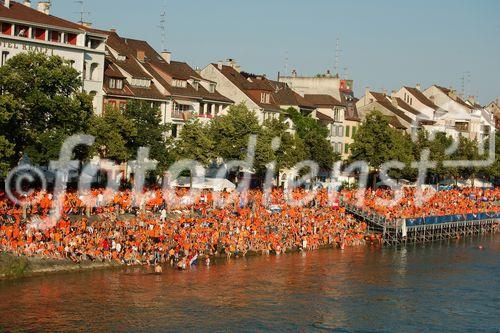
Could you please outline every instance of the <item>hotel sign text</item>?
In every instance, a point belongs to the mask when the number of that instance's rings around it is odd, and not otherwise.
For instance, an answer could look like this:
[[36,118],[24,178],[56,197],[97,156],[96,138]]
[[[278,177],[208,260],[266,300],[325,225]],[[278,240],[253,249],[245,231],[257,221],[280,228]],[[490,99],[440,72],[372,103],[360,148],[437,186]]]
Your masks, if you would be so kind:
[[54,49],[48,47],[37,45],[35,45],[19,42],[1,40],[0,38],[0,47],[8,49],[18,50],[28,52],[43,53],[49,55],[53,55],[54,53]]

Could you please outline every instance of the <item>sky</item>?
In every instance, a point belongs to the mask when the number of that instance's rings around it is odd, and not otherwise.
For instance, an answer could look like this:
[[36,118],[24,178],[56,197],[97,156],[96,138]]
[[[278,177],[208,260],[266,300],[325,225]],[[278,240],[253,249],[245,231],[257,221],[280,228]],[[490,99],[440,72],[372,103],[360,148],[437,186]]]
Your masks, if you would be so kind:
[[[251,0],[85,0],[86,21],[90,21],[95,28],[106,29],[115,28],[121,36],[146,40],[158,50],[162,49],[162,35],[160,27],[160,14],[166,7],[166,48],[173,53],[173,59],[187,62],[194,68],[230,58],[235,59],[244,71],[276,77],[278,72],[284,73],[296,69],[299,75],[314,75],[334,69],[337,38],[340,42],[339,73],[354,81],[356,96],[363,96],[366,86],[376,91],[399,89],[402,85],[415,86],[418,82],[425,88],[433,84],[456,88],[460,93],[464,81],[466,95],[475,95],[483,105],[500,97],[500,0],[422,0],[416,1],[372,0]],[[52,14],[74,21],[79,21],[80,4],[73,0],[52,0]]]

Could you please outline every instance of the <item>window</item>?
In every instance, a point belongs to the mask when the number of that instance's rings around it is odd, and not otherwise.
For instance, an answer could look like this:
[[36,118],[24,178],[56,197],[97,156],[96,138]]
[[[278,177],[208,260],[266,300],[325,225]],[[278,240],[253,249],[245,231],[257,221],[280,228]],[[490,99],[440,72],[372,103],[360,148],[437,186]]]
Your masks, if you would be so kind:
[[270,94],[268,93],[261,93],[261,103],[269,104],[270,102]]
[[195,90],[198,90],[199,88],[199,81],[193,81],[193,84],[192,84]]
[[98,81],[98,72],[97,70],[99,65],[97,64],[99,63],[92,63],[90,67],[90,72],[89,79],[94,81]]
[[26,26],[16,26],[15,33],[16,36],[21,37],[29,37],[29,28]]
[[344,130],[343,126],[338,126],[338,135],[339,137],[343,137],[344,135]]
[[95,39],[90,39],[90,48],[93,49],[98,49],[102,44],[103,43],[99,40]]
[[344,149],[344,154],[348,154],[349,152],[349,144],[345,144]]
[[334,112],[334,119],[336,122],[340,121],[340,112],[337,108]]
[[1,25],[2,29],[1,30],[2,34],[7,35],[12,35],[12,24],[6,23],[2,23]]
[[352,131],[352,137],[354,137],[356,133],[357,129],[357,127],[353,126]]
[[172,86],[175,87],[182,88],[186,88],[187,86],[187,81],[179,80],[178,79],[174,79],[172,82]]
[[151,81],[146,79],[142,79],[132,78],[131,83],[132,86],[136,87],[145,88],[149,88],[151,84]]
[[127,102],[125,101],[120,101],[119,104],[119,108],[121,111],[125,111],[127,106]]
[[4,66],[6,64],[9,54],[9,52],[7,51],[3,51],[1,55],[1,66]]
[[71,45],[76,45],[77,43],[77,35],[75,34],[70,34],[72,33],[68,34],[67,35],[67,43]]
[[107,104],[108,106],[108,107],[112,109],[116,109],[116,101],[112,100],[110,102],[109,100]]
[[44,29],[39,28],[35,28],[34,31],[34,37],[35,39],[44,41],[46,36],[46,30]]
[[346,126],[345,136],[348,137],[350,136],[350,126]]
[[172,124],[171,129],[171,136],[175,138],[177,137],[178,133],[178,125],[176,124]]
[[119,90],[123,89],[123,81],[122,79],[118,79],[113,78],[109,79],[109,88],[112,89],[119,89]]
[[49,41],[50,40],[52,42],[60,42],[60,40],[61,34],[59,32],[55,31],[50,31]]
[[216,85],[215,83],[211,83],[209,86],[209,92],[211,93],[215,93]]
[[190,110],[190,105],[184,104],[174,103],[174,111],[181,112],[185,112]]

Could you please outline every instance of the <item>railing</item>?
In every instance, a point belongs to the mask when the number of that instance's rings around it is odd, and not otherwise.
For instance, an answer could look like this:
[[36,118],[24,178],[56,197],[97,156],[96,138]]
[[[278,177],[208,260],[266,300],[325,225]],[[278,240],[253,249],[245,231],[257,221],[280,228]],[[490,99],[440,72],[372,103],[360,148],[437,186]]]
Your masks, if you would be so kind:
[[472,214],[447,215],[445,216],[433,216],[425,217],[390,220],[376,213],[370,212],[351,204],[341,201],[342,206],[349,212],[375,224],[381,227],[395,228],[402,225],[405,221],[407,227],[410,227],[426,225],[436,225],[457,222],[462,222],[483,220],[496,219],[500,219],[500,212],[496,212]]
[[449,223],[458,222],[462,222],[482,220],[495,219],[500,219],[500,213],[490,212],[492,213],[467,214],[453,215],[439,216],[435,216],[415,218],[405,219],[407,227],[425,225],[432,225]]

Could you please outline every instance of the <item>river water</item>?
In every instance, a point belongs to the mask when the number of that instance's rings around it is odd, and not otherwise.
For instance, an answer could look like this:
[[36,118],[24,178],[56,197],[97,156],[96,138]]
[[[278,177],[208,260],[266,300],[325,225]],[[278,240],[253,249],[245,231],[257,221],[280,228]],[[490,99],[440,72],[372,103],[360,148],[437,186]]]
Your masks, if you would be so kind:
[[[0,331],[61,332],[79,331],[86,332],[167,332],[171,331],[202,332],[266,332],[270,331],[315,332],[500,332],[500,237],[489,236],[479,239],[437,243],[397,250],[369,246],[343,250],[323,250],[313,253],[251,258],[218,262],[210,267],[201,266],[187,271],[165,270],[162,275],[154,275],[143,269],[109,270],[46,276],[0,283]],[[477,248],[482,243],[483,251]]]

